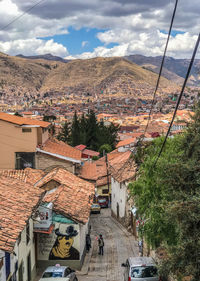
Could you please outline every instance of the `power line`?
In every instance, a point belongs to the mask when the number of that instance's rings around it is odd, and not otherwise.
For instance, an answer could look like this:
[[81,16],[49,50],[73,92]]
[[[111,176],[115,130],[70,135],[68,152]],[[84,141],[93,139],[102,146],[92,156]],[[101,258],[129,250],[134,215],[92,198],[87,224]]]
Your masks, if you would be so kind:
[[24,11],[26,12],[24,12],[20,15],[16,17],[10,22],[4,26],[0,28],[0,31],[2,31],[6,29],[6,28],[15,22],[22,17],[27,13],[37,6],[44,1],[46,0],[40,0],[40,1],[36,3],[32,6],[26,10]]
[[187,73],[183,84],[182,89],[177,102],[173,116],[169,127],[166,135],[161,148],[159,153],[157,157],[155,163],[154,161],[153,167],[155,167],[157,163],[158,159],[159,159],[164,147],[169,134],[175,117],[176,115],[177,110],[181,100],[189,75],[195,58],[196,52],[197,52],[200,40],[200,33],[199,33],[195,47],[193,53]]
[[150,110],[147,123],[146,127],[144,131],[144,136],[147,131],[147,127],[148,129],[150,119],[154,104],[155,98],[158,88],[160,80],[163,67],[165,59],[167,49],[169,40],[170,38],[172,28],[173,24],[176,11],[178,2],[178,0],[176,0],[174,9],[171,21],[169,30],[167,39],[164,52],[162,59],[162,60],[159,73],[157,81],[155,90],[154,92],[152,101]]

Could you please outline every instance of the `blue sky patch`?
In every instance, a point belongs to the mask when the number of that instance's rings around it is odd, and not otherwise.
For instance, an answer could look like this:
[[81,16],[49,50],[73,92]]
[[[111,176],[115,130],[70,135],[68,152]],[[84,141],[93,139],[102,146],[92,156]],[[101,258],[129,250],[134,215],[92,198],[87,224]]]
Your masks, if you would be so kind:
[[[94,29],[82,28],[78,30],[77,30],[71,27],[67,29],[69,33],[67,34],[56,35],[47,37],[41,37],[37,39],[48,40],[53,39],[55,43],[56,42],[61,44],[67,48],[70,55],[74,55],[83,53],[84,52],[93,52],[94,49],[99,46],[105,46],[106,43],[101,42],[97,37],[97,33],[103,32],[107,31],[104,29],[100,29],[92,28]],[[110,48],[111,48],[119,44],[115,43],[111,43],[107,45],[105,47]]]
[[[174,37],[178,34],[183,34],[186,32],[176,30],[172,30],[171,32],[171,36]],[[168,31],[164,30],[160,30],[160,32],[164,34],[168,34]]]

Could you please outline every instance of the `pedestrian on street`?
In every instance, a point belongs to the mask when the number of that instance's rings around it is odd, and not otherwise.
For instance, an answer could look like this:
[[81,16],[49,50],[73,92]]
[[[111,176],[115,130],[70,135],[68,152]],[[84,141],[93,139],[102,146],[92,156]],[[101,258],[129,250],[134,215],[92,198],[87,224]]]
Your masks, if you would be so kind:
[[99,236],[98,242],[99,248],[99,255],[103,255],[104,253],[104,241],[101,233]]
[[143,241],[141,240],[139,240],[138,244],[139,248],[139,252],[142,257],[143,255]]
[[88,253],[91,247],[91,239],[90,234],[87,234],[86,237],[86,250]]

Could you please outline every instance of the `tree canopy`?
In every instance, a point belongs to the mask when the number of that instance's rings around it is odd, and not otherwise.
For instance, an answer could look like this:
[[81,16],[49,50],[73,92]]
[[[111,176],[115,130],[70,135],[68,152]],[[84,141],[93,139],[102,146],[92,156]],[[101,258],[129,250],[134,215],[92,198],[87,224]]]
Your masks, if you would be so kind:
[[153,165],[163,142],[162,138],[157,139],[144,148],[142,155],[141,163],[136,181],[130,184],[130,190],[138,210],[138,215],[143,218],[145,222],[142,230],[148,244],[154,249],[160,246],[164,246],[167,251],[167,258],[163,264],[162,271],[166,274],[171,272],[182,281],[181,277],[189,275],[195,281],[199,280],[200,272],[200,241],[199,237],[200,229],[200,154],[200,107],[198,107],[192,122],[183,134],[167,140],[164,150],[156,165]]
[[97,151],[104,145],[107,144],[107,148],[109,151],[114,149],[117,141],[117,137],[119,126],[111,123],[109,126],[105,126],[103,122],[98,122],[95,113],[91,110],[86,116],[83,113],[80,119],[77,115],[75,111],[73,118],[72,124],[65,123],[62,128],[60,134],[58,134],[57,138],[74,146],[81,144],[86,145],[90,149]]

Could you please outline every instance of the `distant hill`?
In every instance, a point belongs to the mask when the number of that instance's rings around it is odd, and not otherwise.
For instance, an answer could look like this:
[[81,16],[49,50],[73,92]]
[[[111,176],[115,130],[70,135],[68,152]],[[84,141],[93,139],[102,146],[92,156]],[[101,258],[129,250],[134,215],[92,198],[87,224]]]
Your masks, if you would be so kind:
[[[157,79],[157,74],[151,71],[147,70],[128,60],[122,57],[101,58],[97,58],[82,60],[73,60],[66,63],[59,61],[43,59],[39,58],[35,59],[29,59],[18,56],[16,57],[10,56],[0,53],[0,71],[1,75],[0,80],[0,92],[7,95],[23,96],[25,94],[29,96],[35,96],[38,94],[51,93],[51,96],[74,94],[78,96],[89,94],[93,96],[102,92],[107,95],[126,95],[130,97],[143,97],[150,98],[152,94],[152,90],[155,86]],[[162,77],[159,91],[167,93],[177,89],[177,85]]]
[[[186,75],[190,61],[189,59],[175,59],[171,57],[166,57],[162,74],[164,77],[175,82],[179,84],[182,83]],[[126,56],[125,58],[139,65],[156,73],[159,73],[162,58],[161,56],[153,57],[148,57],[140,55],[129,55],[131,56]],[[194,63],[193,67],[191,71],[190,79],[188,80],[188,84],[193,85],[197,85],[198,87],[200,80],[200,59],[196,59]]]
[[[182,84],[184,80],[190,61],[189,59],[177,59],[170,57],[166,57],[165,62],[162,73],[162,76],[171,81],[178,84]],[[159,72],[162,58],[161,56],[153,57],[149,57],[141,55],[131,55],[129,56],[125,56],[124,58],[138,65],[147,70],[154,72],[158,74]],[[200,80],[200,59],[196,59],[194,63],[188,83],[190,85],[199,86]],[[21,55],[17,55],[17,57],[28,59],[42,59],[50,61],[56,61],[60,62],[67,63],[70,61],[57,56],[53,56],[52,54],[48,54],[32,56],[26,56],[19,54]]]
[[43,59],[53,61],[59,61],[65,63],[69,62],[69,60],[64,59],[58,56],[55,56],[51,54],[38,55],[34,56],[25,56],[21,54],[17,55],[17,57],[28,59]]

